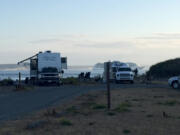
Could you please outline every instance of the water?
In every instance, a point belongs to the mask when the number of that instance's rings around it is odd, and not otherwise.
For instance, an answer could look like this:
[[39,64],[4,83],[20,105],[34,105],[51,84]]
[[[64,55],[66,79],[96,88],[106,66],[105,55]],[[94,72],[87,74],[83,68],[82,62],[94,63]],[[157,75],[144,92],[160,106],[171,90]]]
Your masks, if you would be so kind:
[[[25,66],[21,65],[20,66],[13,64],[1,64],[0,67],[0,80],[10,78],[14,80],[17,80],[19,75],[19,72],[21,72],[21,75],[22,79],[26,79],[25,78],[30,76],[29,67],[28,65],[23,65]],[[102,76],[104,70],[102,69],[104,68],[95,68],[92,66],[69,66],[67,70],[64,70],[63,78],[72,77],[78,77],[78,75],[82,72],[86,73],[87,72],[91,72],[91,77],[100,76]],[[144,68],[139,68],[139,73],[140,75],[145,73],[148,69],[149,68],[148,66],[144,66]]]
[[[27,67],[20,66],[16,65],[9,65],[3,66],[5,65],[0,65],[0,80],[1,80],[5,79],[10,78],[14,80],[17,80],[19,76],[19,71],[21,74],[21,78],[24,79],[25,79],[25,78],[30,76],[29,68]],[[66,70],[64,70],[63,78],[72,77],[78,77],[78,75],[82,72],[86,73],[87,72],[91,72],[91,77],[100,76],[102,76],[103,72],[103,69],[97,68],[93,68],[93,66],[71,66]]]

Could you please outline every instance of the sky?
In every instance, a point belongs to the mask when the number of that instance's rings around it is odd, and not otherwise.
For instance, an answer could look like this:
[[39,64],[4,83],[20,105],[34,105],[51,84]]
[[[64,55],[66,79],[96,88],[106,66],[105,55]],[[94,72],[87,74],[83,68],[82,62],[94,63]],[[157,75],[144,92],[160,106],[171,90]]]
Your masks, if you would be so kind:
[[101,62],[117,60],[124,62],[134,62],[140,65],[151,65],[164,60],[175,58],[180,56],[180,0],[28,0],[0,0],[0,64],[16,63],[21,60],[35,54],[40,51],[53,50],[51,51],[60,52],[62,56],[68,56],[68,65],[93,65],[98,62]]

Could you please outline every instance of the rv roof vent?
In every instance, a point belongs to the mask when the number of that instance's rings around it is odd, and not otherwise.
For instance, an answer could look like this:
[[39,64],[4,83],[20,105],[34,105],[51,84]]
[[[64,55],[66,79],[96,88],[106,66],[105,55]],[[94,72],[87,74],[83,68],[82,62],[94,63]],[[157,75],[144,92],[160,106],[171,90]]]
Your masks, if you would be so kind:
[[52,52],[49,50],[45,52],[50,53]]

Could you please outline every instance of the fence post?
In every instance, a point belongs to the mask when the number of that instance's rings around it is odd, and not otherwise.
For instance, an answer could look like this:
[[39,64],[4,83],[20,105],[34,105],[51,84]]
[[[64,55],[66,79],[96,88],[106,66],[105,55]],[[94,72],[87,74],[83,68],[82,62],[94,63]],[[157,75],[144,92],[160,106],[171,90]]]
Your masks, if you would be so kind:
[[20,89],[21,85],[21,73],[19,71],[19,82],[18,86]]
[[109,111],[111,108],[111,99],[110,86],[110,62],[107,62],[106,66],[108,67],[106,67],[107,71],[106,77],[107,89],[107,105]]

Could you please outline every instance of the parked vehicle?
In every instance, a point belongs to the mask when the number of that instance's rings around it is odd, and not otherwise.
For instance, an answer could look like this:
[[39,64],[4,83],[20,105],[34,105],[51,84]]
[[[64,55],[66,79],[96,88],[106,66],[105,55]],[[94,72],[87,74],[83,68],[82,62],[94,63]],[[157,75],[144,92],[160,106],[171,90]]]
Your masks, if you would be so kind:
[[120,67],[118,70],[118,72],[116,72],[116,83],[119,83],[123,81],[124,82],[129,82],[133,84],[134,82],[134,74],[131,69],[132,68],[128,67],[124,66],[126,67]]
[[[115,81],[117,83],[124,81],[134,83],[134,74],[128,64],[116,61],[112,62],[110,62],[110,79],[111,81]],[[107,67],[107,63],[105,61],[104,65],[104,68],[103,81],[106,82]]]
[[18,63],[19,64],[24,62],[25,61],[30,60],[30,82],[32,82],[34,84],[44,85],[45,84],[58,84],[59,86],[60,82],[61,75],[63,72],[63,68],[67,68],[67,59],[66,57],[62,58],[60,54],[61,53],[52,53],[51,51],[47,51],[45,52],[40,52],[37,54]]
[[169,78],[168,81],[169,86],[175,89],[178,89],[180,85],[180,76],[176,76]]

